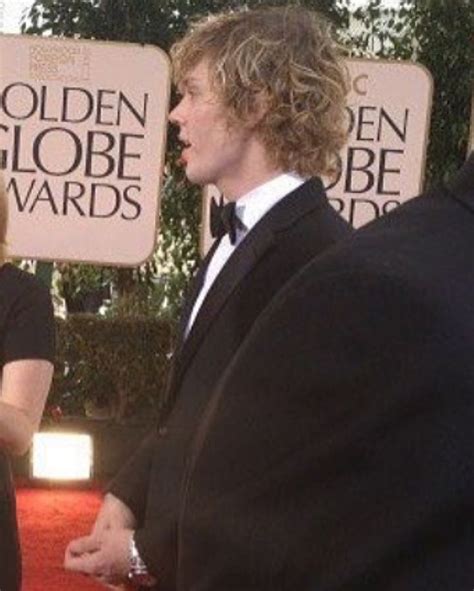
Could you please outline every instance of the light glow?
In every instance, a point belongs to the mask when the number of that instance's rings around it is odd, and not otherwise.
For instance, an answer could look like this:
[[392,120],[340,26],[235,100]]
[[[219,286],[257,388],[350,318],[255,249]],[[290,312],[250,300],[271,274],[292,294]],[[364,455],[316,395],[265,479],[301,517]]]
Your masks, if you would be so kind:
[[53,480],[86,480],[91,479],[93,455],[92,439],[90,435],[67,433],[38,433],[34,435],[31,456],[33,478],[37,478]]

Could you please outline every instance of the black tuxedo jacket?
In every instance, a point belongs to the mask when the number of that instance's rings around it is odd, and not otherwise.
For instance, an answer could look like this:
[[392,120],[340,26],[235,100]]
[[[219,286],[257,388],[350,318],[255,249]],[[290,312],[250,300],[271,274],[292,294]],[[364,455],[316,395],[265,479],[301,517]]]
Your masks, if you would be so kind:
[[470,591],[474,586],[474,154],[454,182],[413,200],[361,230],[306,266],[275,298],[255,324],[209,400],[193,443],[179,501],[177,589],[181,591]]
[[109,490],[129,506],[139,521],[136,541],[141,555],[152,572],[160,577],[160,591],[175,588],[176,572],[176,529],[178,518],[178,500],[189,443],[209,395],[258,315],[284,283],[312,258],[350,233],[350,227],[329,205],[320,179],[312,179],[288,195],[271,209],[253,228],[234,252],[213,284],[186,339],[182,335],[214,249],[207,256],[198,273],[185,304],[173,369],[167,396],[174,401],[174,406],[165,424],[148,438],[110,485]]

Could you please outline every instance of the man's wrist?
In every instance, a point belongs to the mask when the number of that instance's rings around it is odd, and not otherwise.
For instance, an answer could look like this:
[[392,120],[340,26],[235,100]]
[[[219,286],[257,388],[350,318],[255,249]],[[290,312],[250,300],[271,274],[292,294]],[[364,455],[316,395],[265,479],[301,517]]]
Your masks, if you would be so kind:
[[135,534],[134,532],[130,538],[129,547],[129,569],[127,577],[128,581],[133,588],[148,587],[152,587],[156,584],[156,580],[148,571],[148,569],[145,563],[141,557],[137,548],[135,540]]

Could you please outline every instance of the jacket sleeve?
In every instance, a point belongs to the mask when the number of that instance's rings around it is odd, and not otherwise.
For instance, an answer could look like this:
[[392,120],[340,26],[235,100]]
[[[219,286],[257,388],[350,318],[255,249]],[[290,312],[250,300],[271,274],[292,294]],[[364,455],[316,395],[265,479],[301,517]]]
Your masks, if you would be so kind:
[[143,522],[146,506],[151,468],[156,446],[158,445],[158,434],[155,428],[142,442],[136,451],[120,470],[107,486],[105,491],[114,495],[127,505],[134,515],[139,525]]

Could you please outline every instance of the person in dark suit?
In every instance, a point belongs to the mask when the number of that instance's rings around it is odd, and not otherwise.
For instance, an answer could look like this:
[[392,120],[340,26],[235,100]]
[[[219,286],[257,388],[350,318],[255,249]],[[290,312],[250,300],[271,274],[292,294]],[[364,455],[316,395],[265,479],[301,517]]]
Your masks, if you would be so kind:
[[178,519],[178,498],[190,442],[210,393],[261,311],[283,284],[309,260],[350,233],[350,227],[329,205],[319,175],[329,176],[337,169],[338,153],[346,139],[345,97],[348,89],[347,76],[339,49],[331,38],[330,27],[322,17],[299,7],[286,7],[224,14],[200,21],[172,51],[176,82],[182,98],[169,117],[179,127],[187,178],[196,184],[215,184],[228,201],[223,211],[214,212],[213,230],[217,238],[193,282],[184,307],[167,397],[175,402],[167,419],[145,442],[111,484],[91,536],[70,544],[66,553],[65,567],[95,575],[106,582],[121,582],[127,576],[132,582],[152,585],[157,578],[160,590],[176,587],[176,526]]
[[258,319],[214,391],[194,437],[178,499],[177,590],[340,591],[469,591],[474,581],[474,152],[455,179],[422,195],[356,232],[353,236],[313,260],[282,289]]

